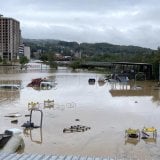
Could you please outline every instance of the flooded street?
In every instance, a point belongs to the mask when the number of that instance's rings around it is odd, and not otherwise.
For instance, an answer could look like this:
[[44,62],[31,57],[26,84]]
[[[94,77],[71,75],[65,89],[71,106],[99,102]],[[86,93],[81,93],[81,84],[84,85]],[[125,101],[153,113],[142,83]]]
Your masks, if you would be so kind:
[[[73,72],[66,68],[60,68],[56,71],[48,72],[32,72],[8,74],[1,74],[0,80],[21,80],[22,82],[23,89],[15,91],[0,91],[0,120],[1,132],[10,128],[18,128],[23,130],[21,125],[30,119],[24,115],[31,113],[28,110],[28,102],[40,102],[43,113],[43,125],[41,130],[40,128],[29,130],[24,130],[22,135],[25,143],[25,149],[19,153],[38,153],[66,155],[99,156],[97,157],[120,156],[124,158],[136,158],[150,160],[156,160],[160,159],[160,154],[159,150],[160,146],[160,90],[154,89],[154,82],[132,82],[128,84],[123,84],[110,82],[102,83],[98,83],[98,77],[104,76],[96,73],[82,72]],[[157,128],[157,139],[143,139],[131,141],[125,138],[125,130],[129,128],[133,128],[142,130],[145,127],[153,127]],[[26,86],[35,78],[44,78],[44,77],[52,79],[55,83],[54,89],[46,90],[38,90]],[[63,133],[63,129],[71,126],[72,125],[82,125],[90,127],[92,128],[84,132]],[[4,117],[10,113],[19,113],[23,116],[19,117],[17,125],[10,122],[15,118]],[[43,103],[47,99],[54,100],[54,108],[44,108]],[[35,111],[33,119],[34,123],[39,123],[40,116]],[[95,78],[96,80],[95,84],[90,85],[88,82],[88,78]],[[143,88],[139,90],[131,90],[135,85]]]

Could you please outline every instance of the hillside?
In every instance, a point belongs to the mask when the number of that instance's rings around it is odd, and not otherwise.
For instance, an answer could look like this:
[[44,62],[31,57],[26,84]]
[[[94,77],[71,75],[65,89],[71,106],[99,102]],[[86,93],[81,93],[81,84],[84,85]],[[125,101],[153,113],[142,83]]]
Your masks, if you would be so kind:
[[[31,57],[34,58],[46,59],[46,55],[49,54],[59,54],[63,56],[70,56],[73,58],[72,59],[80,57],[84,60],[93,61],[117,61],[138,62],[150,62],[152,53],[156,51],[149,48],[143,48],[138,46],[134,46],[130,45],[130,46],[121,45],[117,45],[106,43],[83,43],[71,42],[56,40],[44,40],[38,39],[40,40],[30,39],[24,39],[24,44],[31,47],[31,53],[32,51]],[[36,52],[38,52],[38,56],[34,54]]]

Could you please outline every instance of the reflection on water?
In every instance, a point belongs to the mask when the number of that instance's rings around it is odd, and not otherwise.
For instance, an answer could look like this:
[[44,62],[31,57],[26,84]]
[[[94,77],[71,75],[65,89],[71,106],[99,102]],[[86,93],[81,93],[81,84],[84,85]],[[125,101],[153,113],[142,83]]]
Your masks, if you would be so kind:
[[[125,139],[124,133],[127,128],[136,128],[140,129],[146,126],[153,126],[156,128],[159,136],[160,129],[159,125],[160,119],[160,107],[160,90],[153,90],[154,82],[131,82],[123,84],[121,83],[112,83],[108,82],[102,83],[98,82],[99,77],[104,76],[100,74],[81,71],[74,72],[66,68],[60,68],[55,71],[48,70],[47,72],[32,72],[9,74],[1,74],[0,79],[11,80],[21,80],[24,87],[22,90],[14,91],[0,91],[1,100],[7,98],[12,100],[10,101],[0,101],[0,124],[2,132],[9,128],[18,128],[22,129],[21,125],[27,121],[24,115],[28,114],[28,102],[39,102],[44,115],[42,130],[39,128],[31,130],[29,129],[24,129],[23,137],[25,142],[24,153],[31,153],[71,155],[96,156],[105,157],[109,155],[125,155],[128,157],[133,154],[135,155],[140,159],[144,160],[144,156],[148,160],[158,160],[160,156],[159,150],[160,146],[160,140],[158,135],[156,140],[150,138],[134,141],[129,139]],[[46,90],[36,90],[31,87],[27,87],[27,85],[33,78],[44,78],[44,77],[53,79],[56,84],[56,89]],[[90,126],[91,130],[85,132],[66,134],[63,133],[63,129],[71,125],[75,126],[79,125]],[[11,124],[11,118],[3,116],[16,112],[20,113],[23,117],[18,117],[18,124]],[[32,120],[35,124],[39,124],[39,115],[35,114]],[[53,108],[43,102],[48,100],[54,100]],[[92,86],[87,82],[90,77],[95,78],[95,82]],[[75,119],[79,119],[79,121],[75,121]],[[138,86],[140,88],[134,88]]]
[[156,143],[157,142],[157,138],[152,137],[148,137],[150,138],[143,139],[146,144],[152,143]]
[[0,101],[15,101],[15,100],[20,98],[20,91],[18,90],[19,91],[16,90],[14,91],[10,90],[12,91],[5,90],[7,91],[3,90],[0,90]]
[[125,140],[125,144],[131,144],[136,145],[140,142],[140,138],[131,138],[127,137]]
[[111,85],[111,87],[110,92],[112,96],[112,97],[121,96],[125,96],[123,97],[130,96],[152,96],[152,100],[156,102],[157,101],[158,106],[160,103],[160,90],[154,90],[154,87],[155,83],[153,82],[138,82],[134,83],[136,82],[122,83],[116,83],[118,82],[114,83],[113,82],[109,84]]
[[31,141],[38,144],[42,144],[43,140],[42,128],[32,129],[34,128],[26,128],[23,130],[24,136],[25,136],[29,138],[30,138]]

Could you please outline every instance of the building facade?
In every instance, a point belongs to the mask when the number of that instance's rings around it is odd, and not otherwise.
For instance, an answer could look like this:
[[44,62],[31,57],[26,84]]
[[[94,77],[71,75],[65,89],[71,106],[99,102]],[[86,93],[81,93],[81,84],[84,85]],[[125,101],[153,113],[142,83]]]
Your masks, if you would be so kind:
[[19,52],[19,48],[21,40],[21,39],[20,22],[12,18],[4,17],[1,14],[0,17],[0,55],[2,59],[7,61],[11,61],[18,58],[17,57],[17,56]]
[[30,47],[28,46],[24,46],[24,56],[26,56],[29,61],[30,59],[31,54]]

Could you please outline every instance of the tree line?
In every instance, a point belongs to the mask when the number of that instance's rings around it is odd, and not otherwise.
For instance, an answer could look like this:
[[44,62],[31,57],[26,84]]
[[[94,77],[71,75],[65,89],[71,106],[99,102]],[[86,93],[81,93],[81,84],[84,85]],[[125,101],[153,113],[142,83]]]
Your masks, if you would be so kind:
[[[153,65],[153,69],[154,77],[158,78],[159,72],[160,52],[160,47],[154,50],[149,48],[143,48],[143,47],[128,45],[130,46],[120,45],[116,45],[108,43],[82,43],[72,42],[53,40],[40,40],[24,39],[24,44],[31,47],[32,57],[33,59],[34,57],[33,53],[37,51],[37,50],[41,50],[40,57],[41,60],[46,60],[44,61],[50,60],[48,59],[54,60],[54,56],[57,52],[58,53],[64,56],[72,56],[73,60],[82,61],[97,61],[102,62],[100,61],[107,62],[125,62],[146,63],[150,63]],[[79,54],[80,56],[78,57],[75,55]],[[75,64],[79,64],[79,61],[78,63]]]

